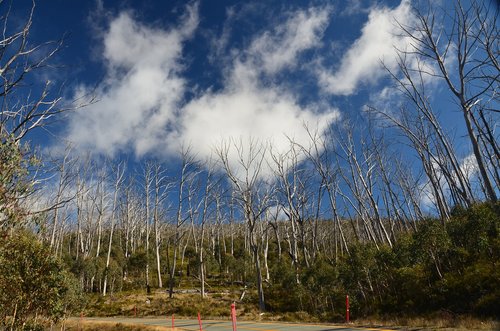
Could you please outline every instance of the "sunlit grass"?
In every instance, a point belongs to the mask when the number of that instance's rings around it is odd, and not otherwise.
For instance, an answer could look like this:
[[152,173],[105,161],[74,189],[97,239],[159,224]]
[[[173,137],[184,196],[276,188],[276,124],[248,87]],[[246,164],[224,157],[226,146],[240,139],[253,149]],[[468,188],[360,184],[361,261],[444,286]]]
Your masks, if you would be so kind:
[[92,321],[82,321],[70,320],[59,324],[57,327],[59,329],[63,329],[67,331],[78,331],[82,330],[89,331],[98,331],[102,330],[107,331],[168,331],[168,330],[172,331],[179,330],[176,328],[172,329],[171,327],[156,326],[152,326],[133,324],[124,323]]

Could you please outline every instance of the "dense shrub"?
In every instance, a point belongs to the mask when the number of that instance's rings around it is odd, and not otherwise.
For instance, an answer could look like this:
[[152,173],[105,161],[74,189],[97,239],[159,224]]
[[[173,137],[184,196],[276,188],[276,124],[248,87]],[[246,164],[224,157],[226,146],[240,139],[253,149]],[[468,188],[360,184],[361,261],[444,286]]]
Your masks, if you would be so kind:
[[65,314],[77,309],[82,302],[78,284],[72,275],[64,270],[63,265],[59,260],[55,259],[48,249],[31,234],[27,232],[19,231],[11,234],[3,233],[0,243],[0,308],[0,319],[5,322],[9,315],[9,324],[14,319],[14,325],[21,325],[36,315],[43,316],[56,320],[60,318]]
[[309,268],[301,268],[299,282],[290,261],[282,260],[273,267],[271,275],[273,286],[268,290],[267,297],[269,308],[274,311],[289,312],[305,311],[324,320],[337,320],[344,314],[346,293],[351,296],[351,316],[356,317],[370,315],[421,315],[443,310],[458,314],[469,314],[499,318],[500,296],[500,227],[499,204],[477,204],[468,210],[456,208],[450,221],[444,224],[438,219],[429,219],[418,222],[417,232],[401,234],[392,248],[387,245],[376,246],[369,243],[359,243],[351,245],[350,254],[344,256],[336,263],[330,263],[319,255]]

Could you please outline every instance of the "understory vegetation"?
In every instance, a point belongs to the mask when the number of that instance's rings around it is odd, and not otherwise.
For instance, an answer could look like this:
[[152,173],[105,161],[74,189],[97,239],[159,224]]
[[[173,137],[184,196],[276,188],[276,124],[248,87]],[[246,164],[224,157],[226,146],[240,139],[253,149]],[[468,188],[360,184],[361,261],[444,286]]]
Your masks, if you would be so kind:
[[[500,303],[500,229],[499,204],[477,204],[468,210],[455,208],[451,220],[444,225],[437,219],[422,220],[414,233],[400,233],[394,246],[359,243],[349,247],[350,254],[341,256],[336,261],[322,254],[317,254],[308,267],[303,265],[295,269],[288,253],[278,254],[278,242],[269,240],[269,278],[265,282],[266,308],[270,315],[286,320],[344,321],[345,317],[345,296],[350,295],[351,315],[354,319],[370,316],[400,316],[413,317],[441,312],[452,315],[473,315],[479,317],[499,318],[497,309]],[[195,248],[187,244],[179,262],[176,293],[181,299],[168,299],[165,292],[153,287],[152,291],[163,295],[146,294],[144,265],[146,256],[142,251],[133,252],[127,260],[118,258],[112,262],[113,292],[109,300],[101,296],[90,296],[85,312],[90,316],[115,315],[133,315],[134,306],[138,308],[139,316],[174,314],[193,317],[200,311],[206,316],[227,317],[230,303],[235,301],[244,308],[238,315],[256,317],[258,312],[258,297],[255,289],[253,264],[250,253],[244,249],[244,237],[237,236],[234,240],[235,250],[233,256],[217,244],[212,252],[208,247],[206,263],[208,298],[201,299],[199,293],[199,261],[194,253]],[[84,284],[89,284],[90,278],[105,274],[105,265],[88,261],[87,265],[74,263],[67,265]],[[100,292],[99,281],[94,281],[93,288],[83,286],[90,292]],[[112,255],[123,256],[123,249],[118,242]],[[198,289],[195,294],[185,294],[186,290]],[[67,261],[73,260],[66,256]]]

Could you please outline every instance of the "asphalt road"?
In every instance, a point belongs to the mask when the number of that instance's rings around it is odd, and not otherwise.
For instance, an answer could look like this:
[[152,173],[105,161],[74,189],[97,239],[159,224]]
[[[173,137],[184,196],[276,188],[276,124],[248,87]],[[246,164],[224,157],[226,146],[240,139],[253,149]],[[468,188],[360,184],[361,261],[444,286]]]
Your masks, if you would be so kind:
[[[237,321],[237,331],[280,331],[284,330],[297,331],[301,330],[306,331],[327,331],[331,330],[338,331],[391,331],[395,329],[373,328],[352,327],[343,325],[323,324],[305,324],[291,323],[263,322]],[[172,323],[171,319],[147,318],[124,318],[120,317],[110,318],[96,318],[84,317],[85,321],[106,322],[129,324],[136,324],[158,326],[171,327]],[[202,324],[203,330],[210,331],[232,331],[232,325],[231,321],[217,320],[202,320]],[[175,319],[175,328],[179,330],[200,331],[198,321],[199,320]]]

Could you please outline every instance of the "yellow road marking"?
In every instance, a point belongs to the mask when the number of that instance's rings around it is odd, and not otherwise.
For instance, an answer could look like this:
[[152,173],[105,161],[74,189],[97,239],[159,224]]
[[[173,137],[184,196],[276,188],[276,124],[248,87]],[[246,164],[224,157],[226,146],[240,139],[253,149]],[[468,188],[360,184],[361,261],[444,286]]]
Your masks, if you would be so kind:
[[280,330],[272,329],[255,328],[244,326],[239,325],[241,326],[238,326],[238,329],[243,330],[251,330],[268,331],[278,331]]

